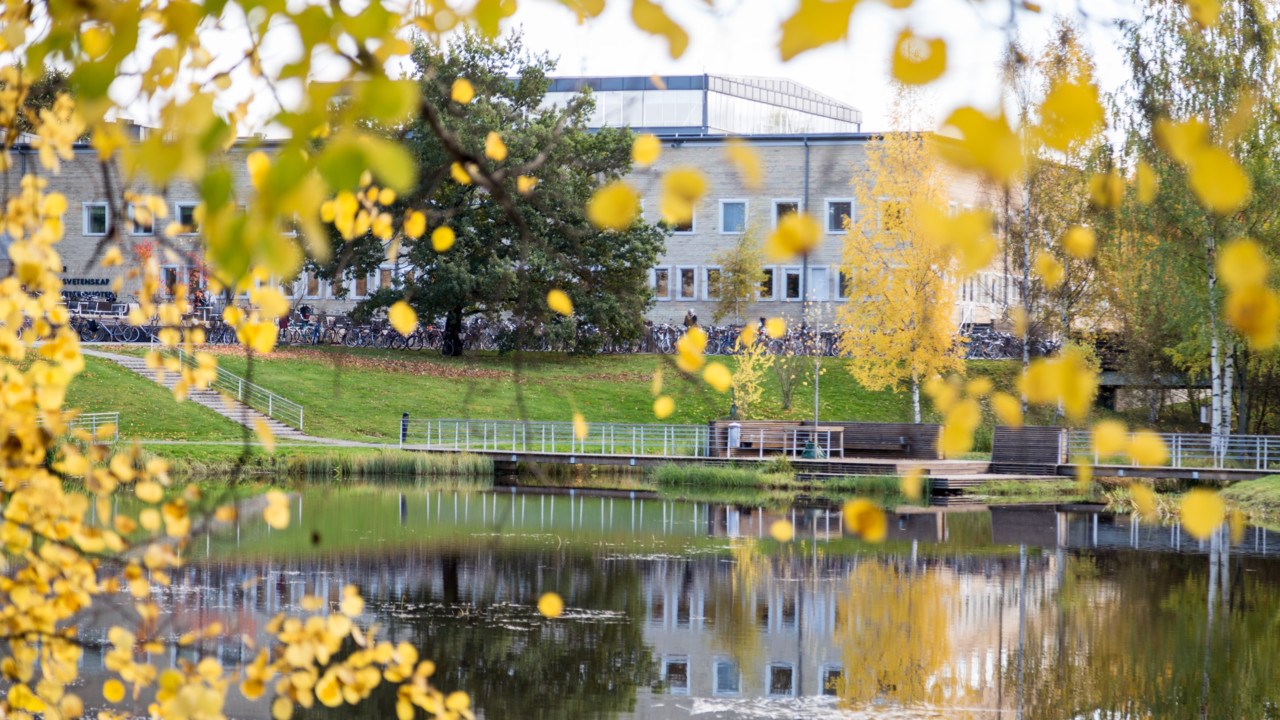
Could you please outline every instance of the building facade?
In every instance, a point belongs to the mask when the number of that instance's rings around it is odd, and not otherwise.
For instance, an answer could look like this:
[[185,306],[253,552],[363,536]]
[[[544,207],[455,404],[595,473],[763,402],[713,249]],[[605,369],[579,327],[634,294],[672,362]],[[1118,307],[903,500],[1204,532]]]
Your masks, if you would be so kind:
[[[658,223],[661,176],[675,167],[696,167],[707,179],[707,190],[687,225],[670,228],[665,250],[648,276],[655,300],[646,318],[656,323],[678,323],[691,309],[703,324],[712,323],[722,256],[746,232],[762,243],[786,213],[809,212],[823,224],[822,244],[806,258],[765,265],[765,279],[755,299],[735,317],[720,318],[720,323],[751,322],[760,317],[783,317],[793,322],[810,315],[826,324],[835,321],[835,308],[854,292],[840,270],[845,220],[855,220],[870,209],[858,207],[850,181],[866,169],[866,148],[878,135],[862,132],[860,111],[789,80],[709,75],[656,77],[574,77],[553,79],[546,104],[559,105],[589,87],[597,104],[590,127],[625,126],[658,136],[664,151],[652,167],[635,169],[628,179],[642,194],[645,221]],[[122,180],[100,164],[93,148],[81,145],[59,174],[50,177],[50,189],[66,194],[70,209],[62,251],[66,266],[63,275],[65,290],[87,292],[110,289],[114,273],[93,264],[114,223],[133,217],[133,208],[118,205]],[[198,288],[204,283],[194,216],[199,196],[194,187],[179,182],[166,189],[168,217],[183,224],[185,232],[169,240],[156,235],[165,223],[128,223],[125,239],[134,261],[155,253],[166,283],[185,281]],[[329,281],[305,273],[284,283],[294,301],[327,312],[344,312],[380,288],[395,285],[398,275],[414,269],[389,262],[368,276]],[[969,278],[958,292],[957,323],[986,323],[1003,316],[1006,306],[1017,303],[1017,286],[1009,275],[994,268]],[[756,152],[764,168],[762,184],[748,191],[726,152],[730,137],[748,143]],[[240,198],[252,192],[244,161],[250,150],[271,150],[270,141],[254,140],[236,144],[227,160]],[[987,205],[981,185],[957,175],[948,185],[952,209]],[[38,164],[29,147],[18,146],[8,179],[9,183]],[[126,303],[137,290],[126,284],[117,295]]]

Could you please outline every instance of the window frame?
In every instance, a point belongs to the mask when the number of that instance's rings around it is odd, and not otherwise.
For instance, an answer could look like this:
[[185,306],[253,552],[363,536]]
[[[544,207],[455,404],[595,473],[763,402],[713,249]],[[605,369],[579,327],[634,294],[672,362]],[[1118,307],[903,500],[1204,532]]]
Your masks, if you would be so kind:
[[[712,692],[714,696],[725,697],[735,697],[742,695],[742,682],[743,676],[741,667],[731,659],[723,656],[715,656],[712,662]],[[725,690],[720,687],[720,677],[719,670],[722,665],[727,665],[733,668],[737,676],[737,688],[732,690]]]
[[[676,281],[674,289],[675,295],[675,299],[679,301],[697,301],[699,297],[698,278],[698,267],[690,265],[676,266]],[[692,294],[688,296],[683,295],[683,278],[682,276],[685,269],[693,273],[693,283]]]
[[134,218],[135,212],[135,208],[139,207],[140,203],[128,203],[126,210],[126,215],[131,226],[129,230],[129,235],[135,237],[148,237],[156,235],[156,225],[157,219],[156,215],[152,212],[151,224],[144,230],[140,230],[138,222]]
[[722,267],[717,265],[710,266],[702,266],[701,279],[701,296],[704,301],[717,302],[721,298],[712,296],[712,291],[711,272],[714,271],[720,274],[719,278],[722,278]]
[[796,208],[795,212],[800,213],[804,212],[803,202],[802,198],[774,198],[771,202],[772,227],[776,228],[782,216],[778,213],[779,204],[794,204]]
[[[789,697],[796,697],[797,692],[796,685],[796,667],[795,663],[783,661],[771,661],[766,664],[765,672],[764,685],[766,697],[774,698]],[[785,668],[791,670],[791,679],[789,692],[784,693],[774,693],[771,681],[774,668]]]
[[834,266],[836,282],[835,293],[835,298],[842,301],[850,299],[851,295],[852,282],[851,277],[846,281],[848,274],[843,267],[838,265]]
[[828,266],[820,265],[809,265],[808,268],[809,277],[802,280],[802,295],[808,294],[812,294],[817,286],[813,281],[813,277],[815,273],[825,273],[825,281],[823,285],[825,289],[824,297],[806,297],[802,299],[807,302],[829,302],[831,299],[831,281],[832,279],[831,270]]
[[[317,300],[324,299],[324,294],[325,284],[319,276],[308,271],[303,273],[304,279],[302,289],[302,299],[309,300]],[[312,294],[311,287],[313,281],[315,284],[315,292]]]
[[696,207],[694,207],[690,217],[688,229],[680,229],[676,226],[663,222],[660,224],[665,228],[673,235],[678,235],[685,236],[694,234],[697,230],[697,217],[698,213]]
[[830,227],[831,213],[831,206],[836,203],[849,203],[849,210],[848,219],[851,226],[856,222],[856,199],[849,197],[840,197],[836,198],[827,198],[824,202],[824,224],[826,234],[842,234],[846,232],[845,228],[833,229]]
[[[195,218],[195,211],[198,207],[200,203],[195,201],[174,201],[174,220],[184,228],[181,234],[186,235],[191,234],[195,234],[199,232],[199,225]],[[190,225],[182,223],[182,210],[185,208],[191,208],[192,222]]]
[[[103,237],[109,235],[111,230],[111,216],[109,203],[105,201],[82,202],[82,235],[92,237]],[[103,209],[104,225],[104,230],[101,232],[93,232],[90,228],[90,209],[99,207]]]
[[[662,658],[661,671],[661,678],[667,690],[667,693],[671,695],[690,695],[692,680],[692,669],[688,655],[667,655]],[[685,683],[683,687],[677,688],[672,686],[669,681],[669,666],[675,663],[683,663],[685,668]]]
[[[658,266],[650,269],[650,289],[654,296],[655,300],[664,302],[671,301],[673,288],[671,266]],[[665,272],[667,277],[667,286],[665,295],[658,293],[658,289],[657,278],[660,271]]]
[[[805,289],[803,272],[804,272],[803,266],[797,265],[792,265],[788,266],[781,266],[781,295],[778,299],[782,302],[804,302],[804,293]],[[799,279],[798,297],[788,297],[787,290],[787,278],[793,272]],[[775,287],[775,295],[778,294]]]
[[760,289],[758,288],[756,294],[756,300],[759,302],[774,302],[778,300],[778,291],[777,287],[779,274],[778,267],[770,265],[761,267],[762,273],[768,274],[768,279],[760,284],[762,288],[767,282],[771,294],[767,297],[760,295]]
[[[749,224],[748,221],[750,206],[749,198],[725,198],[719,200],[719,233],[723,235],[740,235],[745,233]],[[731,204],[741,204],[743,207],[743,225],[741,230],[727,230],[725,226],[725,206]]]
[[836,673],[843,679],[844,673],[843,666],[838,663],[823,663],[819,669],[819,680],[820,684],[819,691],[819,695],[828,697],[837,696],[839,688],[827,688],[827,676],[832,673]]

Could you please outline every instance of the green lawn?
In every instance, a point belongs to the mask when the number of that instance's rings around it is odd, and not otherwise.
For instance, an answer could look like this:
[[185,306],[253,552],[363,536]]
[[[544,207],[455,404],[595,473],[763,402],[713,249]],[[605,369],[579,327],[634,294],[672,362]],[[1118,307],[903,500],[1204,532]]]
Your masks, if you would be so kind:
[[1241,508],[1247,512],[1267,517],[1273,520],[1280,514],[1280,473],[1252,480],[1238,482],[1224,489],[1221,493],[1230,505]]
[[243,436],[241,427],[206,408],[191,402],[175,402],[170,391],[108,360],[86,356],[84,371],[72,381],[68,390],[67,405],[88,412],[120,412],[120,435],[122,439],[235,440]]

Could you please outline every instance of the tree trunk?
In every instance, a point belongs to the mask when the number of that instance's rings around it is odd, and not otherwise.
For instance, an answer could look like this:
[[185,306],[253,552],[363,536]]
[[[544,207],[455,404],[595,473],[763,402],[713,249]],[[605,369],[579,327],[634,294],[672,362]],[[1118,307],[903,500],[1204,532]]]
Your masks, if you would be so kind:
[[453,357],[460,357],[463,353],[463,345],[461,336],[462,328],[462,310],[459,306],[449,310],[446,316],[446,322],[442,347],[442,355]]
[[1235,355],[1234,349],[1225,356],[1223,378],[1223,406],[1222,435],[1225,439],[1232,434],[1233,406],[1233,394],[1235,379]]
[[[1028,185],[1025,197],[1024,211],[1022,281],[1021,294],[1023,313],[1022,352],[1022,374],[1026,375],[1030,362],[1030,348],[1029,341],[1031,318],[1030,296],[1031,248],[1031,185],[1031,178],[1028,178]],[[1022,414],[1026,414],[1028,407],[1026,394],[1024,392],[1021,396]]]
[[912,380],[912,401],[914,422],[918,424],[922,421],[921,416],[920,391],[918,379],[918,375],[913,373]]
[[1215,449],[1222,434],[1222,372],[1218,332],[1216,290],[1216,251],[1214,239],[1211,235],[1207,242],[1208,260],[1207,264],[1208,274],[1208,307],[1210,339],[1211,413],[1210,432]]
[[1237,402],[1238,414],[1237,431],[1243,434],[1249,434],[1249,404],[1250,400],[1248,390],[1248,366],[1249,358],[1247,348],[1241,351],[1242,356],[1237,374],[1238,380],[1238,397]]

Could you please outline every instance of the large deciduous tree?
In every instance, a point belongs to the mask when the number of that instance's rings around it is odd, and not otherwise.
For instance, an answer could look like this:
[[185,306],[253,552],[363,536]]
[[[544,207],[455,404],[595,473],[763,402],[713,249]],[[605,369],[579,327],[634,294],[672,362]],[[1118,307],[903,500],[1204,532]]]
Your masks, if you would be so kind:
[[[553,60],[525,51],[518,33],[490,41],[469,33],[458,35],[444,47],[419,45],[412,54],[413,72],[425,102],[455,111],[416,120],[407,127],[387,131],[403,136],[421,170],[417,186],[397,199],[398,207],[429,208],[430,227],[419,241],[403,237],[386,242],[371,233],[347,244],[335,237],[335,260],[320,268],[326,275],[366,275],[390,258],[398,267],[399,286],[382,288],[361,304],[366,313],[405,297],[423,319],[443,319],[447,347],[461,353],[463,321],[470,316],[509,317],[515,321],[511,347],[526,347],[541,326],[567,324],[574,351],[592,351],[603,338],[637,339],[652,296],[646,279],[665,238],[660,228],[638,221],[624,231],[598,230],[588,222],[584,208],[595,188],[630,171],[632,134],[628,129],[586,129],[593,102],[585,92],[563,106],[546,105]],[[483,162],[498,167],[490,138],[494,132],[502,139],[505,167],[540,162],[532,191],[517,177],[504,177],[504,198],[477,185],[452,182],[452,151],[441,138],[448,137]],[[574,317],[558,320],[543,300],[552,287],[567,292],[573,303]],[[477,95],[464,109],[449,96],[457,78],[467,78]],[[443,252],[429,240],[435,226],[451,227],[457,240]]]

